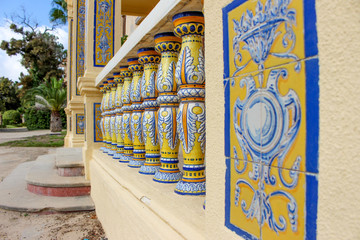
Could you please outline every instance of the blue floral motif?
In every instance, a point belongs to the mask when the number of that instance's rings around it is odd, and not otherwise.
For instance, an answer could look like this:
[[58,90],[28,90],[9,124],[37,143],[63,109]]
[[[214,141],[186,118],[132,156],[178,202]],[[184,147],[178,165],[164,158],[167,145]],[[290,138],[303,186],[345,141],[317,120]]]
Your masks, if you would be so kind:
[[98,0],[97,3],[97,12],[95,13],[96,21],[96,36],[95,43],[98,48],[99,49],[95,48],[96,60],[95,64],[101,66],[106,65],[108,61],[112,58],[113,54],[113,48],[111,47],[113,44],[113,12],[112,10],[114,5],[112,0]]

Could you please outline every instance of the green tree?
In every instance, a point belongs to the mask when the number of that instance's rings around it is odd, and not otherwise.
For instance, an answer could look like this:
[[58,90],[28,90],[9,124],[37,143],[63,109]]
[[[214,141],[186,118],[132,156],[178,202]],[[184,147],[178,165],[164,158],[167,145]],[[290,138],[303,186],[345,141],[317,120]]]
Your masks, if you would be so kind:
[[7,78],[4,77],[0,77],[0,112],[3,112],[7,110],[15,110],[20,107],[20,100],[18,96],[17,97],[18,88],[17,84],[13,82]]
[[27,92],[24,98],[25,101],[31,101],[31,99],[35,99],[35,108],[43,109],[45,108],[51,110],[50,128],[51,132],[60,132],[62,129],[62,125],[60,111],[62,109],[66,106],[66,102],[67,96],[66,89],[63,79],[58,80],[53,76],[49,81],[27,91]]
[[19,39],[12,38],[10,41],[2,41],[0,47],[1,49],[6,51],[9,56],[18,55],[22,55],[21,64],[27,69],[28,73],[27,75],[20,73],[20,85],[22,85],[19,95],[23,96],[27,90],[38,86],[43,82],[51,77],[60,78],[64,76],[64,71],[63,64],[65,63],[66,55],[63,45],[57,42],[58,38],[49,32],[49,29],[45,29],[44,31],[40,31],[36,26],[34,27],[24,20],[21,25],[12,23],[9,28],[14,32],[23,36]]
[[66,24],[67,20],[67,2],[64,0],[52,0],[52,4],[53,8],[51,9],[49,14],[50,16],[50,22],[57,24],[61,24],[62,25]]

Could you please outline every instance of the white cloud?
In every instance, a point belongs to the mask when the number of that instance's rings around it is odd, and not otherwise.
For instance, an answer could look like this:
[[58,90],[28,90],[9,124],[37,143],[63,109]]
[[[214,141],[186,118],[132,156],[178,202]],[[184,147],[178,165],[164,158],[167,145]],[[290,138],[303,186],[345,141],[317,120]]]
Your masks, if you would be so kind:
[[[19,55],[9,57],[6,52],[0,49],[0,77],[4,76],[14,81],[17,81],[22,71],[25,75],[28,71],[20,64],[21,56]],[[18,39],[22,35],[14,33],[9,27],[10,23],[9,21],[0,25],[0,43],[4,40],[8,41],[12,38]],[[62,27],[56,29],[51,33],[58,37],[58,41],[63,44],[64,48],[67,49],[68,43],[68,38],[67,27]],[[40,31],[45,29],[47,26],[43,26],[39,27]]]
[[[13,56],[9,57],[6,53],[6,52],[0,49],[0,77],[4,76],[14,81],[18,81],[19,75],[20,77],[20,72],[22,72],[27,73],[26,69],[20,64],[21,56]],[[0,42],[4,40],[8,41],[12,38],[21,38],[20,34],[17,34],[12,31],[9,27],[10,23],[6,23],[0,26]]]

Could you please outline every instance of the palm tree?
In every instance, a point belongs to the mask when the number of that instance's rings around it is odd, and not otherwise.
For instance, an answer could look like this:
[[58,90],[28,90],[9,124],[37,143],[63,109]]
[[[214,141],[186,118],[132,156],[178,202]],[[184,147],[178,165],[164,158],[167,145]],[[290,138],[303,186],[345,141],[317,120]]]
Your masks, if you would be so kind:
[[66,0],[52,0],[52,4],[53,8],[51,9],[49,14],[50,16],[50,22],[52,22],[58,24],[62,24],[62,25],[66,24],[67,20],[67,4]]
[[24,100],[29,102],[33,98],[35,101],[35,107],[40,108],[45,108],[50,110],[51,112],[50,128],[51,132],[61,132],[62,128],[62,124],[61,120],[60,111],[62,109],[66,106],[66,102],[67,94],[63,79],[58,80],[53,76],[50,80],[38,86],[27,91],[26,95],[24,96]]

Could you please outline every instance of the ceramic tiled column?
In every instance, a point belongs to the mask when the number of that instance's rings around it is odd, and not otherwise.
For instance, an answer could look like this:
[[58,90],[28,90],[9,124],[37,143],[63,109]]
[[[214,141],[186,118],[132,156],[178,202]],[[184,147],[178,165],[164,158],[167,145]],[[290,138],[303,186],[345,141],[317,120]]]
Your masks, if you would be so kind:
[[99,86],[101,93],[103,94],[100,108],[102,117],[101,120],[100,126],[102,135],[103,137],[103,147],[100,148],[100,151],[105,151],[106,147],[105,135],[104,120],[105,116],[103,115],[105,111],[104,108],[104,103],[106,98],[105,95],[106,91],[105,89],[105,85],[107,85],[107,81],[104,81],[102,85]]
[[119,162],[121,162],[128,163],[131,159],[132,161],[133,153],[133,145],[131,131],[131,112],[132,114],[131,106],[131,102],[130,95],[132,79],[132,75],[131,71],[128,70],[128,66],[121,66],[120,69],[120,75],[124,80],[123,89],[122,87],[121,95],[122,109],[121,107],[122,117],[122,123],[121,127],[122,131],[121,132],[122,138],[124,142],[124,153],[122,157],[120,158]]
[[159,105],[157,101],[158,92],[156,88],[156,74],[160,60],[160,55],[156,52],[154,48],[143,48],[138,50],[139,63],[143,64],[144,68],[144,72],[141,81],[141,94],[144,101],[142,105],[144,109],[142,124],[143,130],[143,137],[145,145],[145,157],[146,159],[144,165],[140,167],[139,173],[144,174],[154,174],[159,169],[160,165],[160,150],[158,134],[156,130],[157,120],[157,112]]
[[138,58],[132,58],[128,59],[129,69],[133,74],[133,78],[132,80],[130,96],[132,104],[131,107],[132,111],[131,118],[131,131],[133,142],[133,159],[129,163],[128,167],[140,168],[144,164],[145,160],[145,147],[143,138],[142,133],[142,116],[143,112],[141,92],[141,79],[143,75],[143,66],[138,62]]
[[177,85],[175,79],[175,74],[176,64],[181,46],[181,39],[177,37],[171,32],[165,32],[155,35],[155,48],[157,52],[161,53],[161,60],[157,75],[157,89],[159,93],[158,101],[160,105],[160,108],[158,114],[158,128],[161,151],[161,167],[154,177],[154,181],[165,183],[176,183],[181,179],[182,175],[178,167],[178,156],[179,144],[177,131],[176,116],[179,104],[179,99],[177,96]]
[[182,38],[182,44],[175,72],[176,79],[178,86],[178,95],[181,100],[177,117],[177,127],[179,136],[182,146],[184,161],[183,170],[184,172],[182,180],[178,182],[176,187],[175,192],[179,194],[190,195],[200,195],[205,194],[206,185],[205,182],[205,167],[204,163],[205,153],[205,120],[206,116],[205,111],[205,77],[203,48],[204,18],[202,12],[184,12],[174,15],[173,22],[175,27],[174,31],[175,35]]
[[114,73],[114,80],[117,84],[117,87],[115,95],[115,106],[116,110],[115,111],[116,115],[115,122],[115,130],[117,142],[117,148],[116,152],[113,157],[115,159],[121,159],[124,151],[124,142],[122,136],[122,116],[123,114],[121,110],[122,106],[121,98],[121,94],[123,86],[124,78],[120,76],[120,72],[116,72],[118,73]]
[[110,122],[110,118],[111,118],[109,105],[110,99],[110,94],[111,90],[110,85],[112,84],[113,80],[112,78],[108,78],[107,80],[107,84],[104,85],[105,92],[104,111],[103,115],[104,119],[104,128],[105,134],[104,138],[106,143],[106,148],[104,151],[104,153],[109,153],[107,152],[111,151],[111,135]]
[[117,149],[117,144],[116,125],[116,118],[115,109],[116,111],[115,102],[115,97],[117,86],[116,81],[115,83],[114,78],[112,78],[112,80],[110,84],[109,83],[110,89],[109,105],[110,123],[110,139],[111,149],[108,153],[108,155],[112,156],[116,153]]

